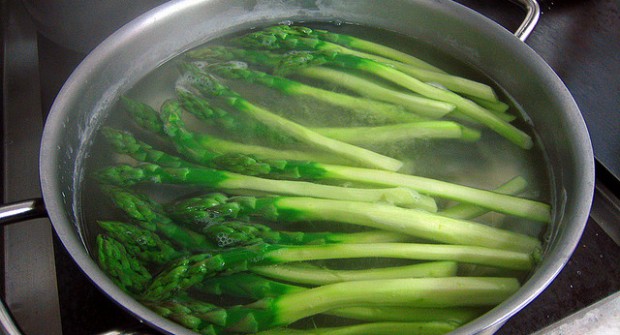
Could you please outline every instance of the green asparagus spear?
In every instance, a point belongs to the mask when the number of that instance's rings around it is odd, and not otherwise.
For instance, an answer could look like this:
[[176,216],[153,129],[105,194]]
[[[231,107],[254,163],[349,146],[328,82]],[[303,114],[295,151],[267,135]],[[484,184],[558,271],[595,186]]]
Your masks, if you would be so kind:
[[[439,214],[448,217],[459,219],[472,219],[487,213],[489,209],[487,209],[469,204],[459,204],[446,209],[445,209],[437,213]],[[494,191],[503,194],[514,195],[523,191],[527,185],[527,181],[521,176],[517,176],[495,189]]]
[[[540,248],[540,242],[535,238],[525,235],[487,226],[476,222],[454,219],[419,210],[405,209],[387,205],[348,201],[319,199],[303,197],[265,197],[256,199],[255,203],[246,201],[239,206],[241,215],[251,215],[265,220],[290,222],[309,221],[326,221],[346,223],[401,233],[415,237],[447,243],[478,246],[527,252]],[[195,206],[190,209],[195,212],[201,210],[205,212],[205,217],[213,208],[205,207],[200,209]],[[234,197],[228,200],[234,202]]]
[[472,80],[422,68],[383,57],[346,48],[329,41],[321,40],[319,36],[325,36],[325,34],[313,34],[313,31],[307,28],[295,29],[300,27],[274,26],[261,31],[248,34],[235,39],[235,42],[245,47],[275,50],[301,50],[325,52],[335,52],[372,60],[392,67],[420,81],[437,83],[455,92],[477,97],[489,101],[497,101],[497,97],[493,89],[489,86]]
[[251,83],[257,83],[280,91],[288,95],[298,96],[302,95],[311,97],[333,105],[345,108],[359,115],[359,117],[372,122],[381,123],[392,122],[410,122],[424,120],[421,117],[404,111],[403,107],[373,100],[348,95],[318,88],[285,78],[275,76],[259,71],[248,69],[246,63],[234,62],[214,63],[208,67],[210,71],[220,76],[231,79],[241,79]]
[[276,73],[283,74],[295,71],[300,68],[322,65],[331,65],[363,71],[377,76],[426,97],[450,103],[456,106],[457,110],[479,122],[522,148],[527,149],[531,148],[533,144],[531,137],[491,112],[481,107],[475,103],[452,92],[425,83],[391,67],[372,60],[344,54],[335,53],[299,52],[300,53],[289,54],[283,59]]
[[[209,312],[213,318],[217,319],[217,312],[221,310],[216,306],[203,301],[183,297],[182,299],[177,298],[164,301],[149,302],[149,301],[144,302],[147,306],[158,314],[164,317],[174,321],[192,330],[204,335],[215,335],[222,334],[223,330],[215,325],[211,322],[203,320],[202,316]],[[222,313],[222,319],[226,315]],[[216,323],[222,323],[223,320]]]
[[349,35],[336,33],[325,30],[317,29],[312,29],[301,26],[288,26],[280,25],[266,28],[264,30],[270,32],[281,34],[291,34],[301,36],[307,36],[338,44],[346,47],[389,58],[402,63],[410,64],[422,69],[431,70],[440,73],[444,73],[444,71],[418,58],[411,55],[386,46]]
[[456,329],[457,325],[449,322],[378,322],[376,323],[368,323],[338,327],[316,328],[306,330],[302,330],[287,328],[281,328],[262,331],[255,335],[365,335],[369,334],[378,335],[408,334],[427,335],[438,335],[445,334]]
[[125,212],[130,218],[136,222],[143,228],[150,231],[159,233],[185,249],[192,250],[207,250],[215,248],[206,237],[177,225],[169,218],[165,215],[163,210],[157,203],[146,197],[136,194],[125,189],[104,184],[101,188],[110,198],[114,204]]
[[152,280],[152,276],[141,263],[132,256],[128,254],[126,249],[121,243],[112,238],[102,235],[97,235],[97,248],[98,262],[100,266],[112,280],[119,287],[125,291],[134,294],[138,294],[142,293]]
[[[283,295],[276,298],[266,298],[247,306],[232,307],[226,310],[226,322],[220,325],[226,330],[233,332],[255,332],[288,325],[298,320],[333,309],[364,305],[427,307],[476,306],[491,306],[499,303],[514,293],[520,286],[515,278],[495,278],[451,277],[449,278],[421,278],[347,282],[327,285],[305,291]],[[204,317],[209,318],[209,312]]]
[[[284,159],[300,161],[313,161],[330,163],[343,163],[343,159],[338,159],[333,155],[326,155],[313,152],[307,152],[277,149],[228,141],[202,133],[192,133],[183,127],[183,123],[177,122],[173,125],[179,129],[175,130],[172,123],[167,124],[168,130],[190,135],[184,135],[184,143],[190,145],[190,149],[184,149],[188,155],[193,150],[206,153],[200,155],[191,155],[189,156],[203,157],[208,156],[207,152],[213,152],[214,161],[202,162],[211,166],[219,165],[225,170],[230,158],[232,166],[255,165],[259,167],[270,163],[270,171],[273,167],[280,175],[285,170],[287,177],[295,175],[291,172],[296,168],[283,166]],[[162,154],[145,143],[132,138],[130,133],[125,132],[119,135],[111,134],[110,141],[117,151],[128,154],[140,161],[152,163],[157,163]],[[146,130],[159,135],[165,135],[165,129],[159,113],[147,105],[124,97],[124,101],[136,108],[132,114],[134,121]],[[237,160],[254,160],[254,155],[261,156],[261,161],[254,164],[237,164]],[[194,94],[186,94],[180,93],[181,101],[187,103],[186,98],[191,96],[199,99]],[[204,110],[192,109],[192,112],[204,114]],[[191,142],[189,137],[194,137],[196,143]],[[135,145],[144,145],[140,148],[136,148]],[[172,158],[166,157],[165,161]]]
[[119,165],[97,171],[96,178],[101,182],[121,186],[129,186],[139,183],[194,185],[222,189],[253,190],[270,193],[317,197],[331,199],[344,199],[368,202],[385,202],[397,205],[414,207],[419,206],[426,208],[432,207],[435,203],[430,203],[426,197],[419,197],[417,193],[405,188],[364,189],[360,188],[349,188],[296,181],[265,179],[206,168],[165,168],[152,164],[146,164],[136,167],[125,165]]
[[204,95],[220,97],[227,103],[246,115],[274,129],[294,138],[303,143],[326,152],[330,152],[367,166],[393,171],[397,170],[402,166],[402,162],[392,158],[358,147],[342,142],[330,139],[318,134],[303,126],[275,114],[261,107],[255,105],[243,98],[235,92],[224,86],[213,77],[196,66],[186,63],[185,67],[192,75],[194,79],[192,85]]
[[440,260],[455,261],[521,270],[528,270],[532,267],[533,261],[531,254],[472,246],[404,243],[376,243],[374,244],[338,244],[291,246],[260,244],[238,248],[227,249],[217,254],[197,254],[180,260],[158,275],[151,284],[143,297],[148,300],[158,300],[168,298],[222,272],[231,273],[245,271],[252,266],[267,265],[311,260],[360,258],[371,257],[383,257],[422,260]]
[[137,140],[131,133],[113,128],[109,127],[104,127],[101,131],[106,139],[117,153],[129,155],[131,157],[141,162],[148,162],[158,164],[167,167],[177,167],[192,166],[193,164],[187,162],[177,157],[156,149],[144,142]]
[[196,289],[201,292],[218,296],[241,297],[241,298],[260,299],[267,297],[276,297],[285,294],[300,292],[306,290],[306,288],[267,279],[251,273],[242,272],[224,276],[219,276],[207,279],[204,281],[195,285]]
[[[315,180],[328,179],[343,180],[395,187],[404,186],[422,193],[474,205],[502,213],[542,222],[550,222],[550,210],[549,205],[539,202],[498,193],[459,185],[442,181],[411,175],[392,173],[385,171],[324,164],[309,162],[297,163],[293,161],[287,161],[288,166],[296,164],[300,177],[307,180]],[[432,211],[432,199],[422,196],[424,205],[420,207]],[[234,143],[230,148],[231,151],[238,150],[244,150],[243,145]],[[222,147],[219,143],[212,143],[207,145]],[[262,148],[254,151],[261,154]],[[272,154],[278,155],[278,151]]]
[[162,239],[152,231],[129,224],[117,221],[98,221],[100,227],[104,229],[109,236],[122,244],[125,248],[128,254],[146,263],[164,264],[185,255],[185,253],[177,250],[167,241]]
[[[451,104],[414,95],[387,88],[370,81],[344,72],[321,67],[312,67],[299,70],[295,72],[304,76],[328,81],[344,87],[365,97],[402,106],[413,113],[432,118],[439,118],[453,111],[456,107]],[[277,68],[282,60],[283,55],[260,50],[250,50],[219,46],[212,46],[187,52],[191,58],[215,62],[241,60],[245,62],[273,69]]]
[[459,139],[467,141],[477,141],[480,137],[480,132],[451,121],[425,121],[420,122],[407,123],[392,125],[369,127],[345,127],[323,128],[313,128],[314,131],[325,136],[345,142],[359,145],[379,143],[391,143],[401,141],[408,141],[416,139]]
[[295,283],[309,285],[323,285],[346,281],[387,279],[429,277],[447,277],[456,276],[457,270],[457,263],[445,261],[443,262],[429,262],[410,265],[380,268],[357,270],[335,270],[316,266],[308,264],[281,264],[270,266],[256,266],[251,268],[251,271],[260,275],[274,279]]
[[[363,321],[395,321],[399,322],[444,321],[458,324],[462,324],[480,315],[482,311],[478,308],[459,308],[455,307],[447,308],[428,308],[390,307],[351,307],[327,311],[325,314]],[[261,299],[271,297],[275,298],[282,295],[304,291],[308,288],[301,287],[271,280],[250,273],[238,273],[226,276],[221,276],[208,279],[196,285],[195,289],[201,292],[218,296],[228,296],[255,299]],[[387,277],[373,279],[391,279],[401,277]]]

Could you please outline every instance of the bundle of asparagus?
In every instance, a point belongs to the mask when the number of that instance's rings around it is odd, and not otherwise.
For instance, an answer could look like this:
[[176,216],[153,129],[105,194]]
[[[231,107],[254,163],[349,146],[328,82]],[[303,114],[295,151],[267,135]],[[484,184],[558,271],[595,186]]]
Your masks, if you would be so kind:
[[[287,334],[385,334],[405,333],[444,334],[480,315],[519,290],[521,278],[536,264],[542,245],[537,238],[474,221],[488,211],[544,223],[550,222],[550,207],[545,203],[517,196],[528,184],[519,176],[491,191],[398,172],[403,162],[370,149],[366,144],[420,139],[478,141],[483,135],[476,124],[488,127],[523,148],[531,147],[531,137],[509,123],[511,117],[490,86],[451,75],[403,52],[350,36],[295,26],[275,26],[234,39],[233,45],[211,46],[187,52],[188,60],[182,64],[175,96],[164,102],[159,111],[144,103],[123,96],[122,103],[142,135],[169,143],[160,150],[126,130],[106,127],[101,132],[119,157],[118,164],[98,170],[95,175],[103,192],[125,217],[98,218],[97,254],[100,265],[118,286],[158,313],[201,334],[259,333],[264,335]],[[237,81],[264,86],[289,96],[303,96],[346,109],[370,124],[356,127],[315,127],[294,121],[242,95],[224,83]],[[336,82],[355,94],[330,91],[283,76],[292,73],[309,78]],[[179,195],[174,201],[157,200],[150,194],[131,189],[135,185],[157,189],[174,184]],[[295,322],[321,314],[327,321],[311,330],[298,329]],[[395,83],[411,91],[397,90],[345,69],[355,69]],[[498,276],[488,277],[463,271],[465,264],[494,269]],[[344,269],[359,258],[367,265]],[[460,202],[448,208],[445,203]]]

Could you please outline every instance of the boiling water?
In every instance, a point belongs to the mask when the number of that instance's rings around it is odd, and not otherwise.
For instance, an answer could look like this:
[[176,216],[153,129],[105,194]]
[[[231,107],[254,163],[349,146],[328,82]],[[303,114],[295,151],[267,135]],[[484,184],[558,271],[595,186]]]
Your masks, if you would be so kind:
[[[521,196],[550,203],[550,185],[543,152],[537,144],[532,150],[523,150],[488,129],[482,128],[482,139],[475,143],[456,140],[420,140],[367,146],[371,149],[405,162],[402,172],[484,189],[492,189],[518,175],[524,177],[530,184]],[[494,87],[501,100],[511,105],[510,112],[519,116],[519,120],[513,121],[516,126],[536,138],[534,130],[524,120],[524,113],[510,95],[488,78],[480,71],[428,45],[392,32],[353,25],[331,24],[318,24],[309,26],[352,35],[393,47],[411,54],[451,73],[489,84]],[[227,81],[239,94],[256,104],[308,126],[339,126],[362,125],[365,123],[347,111],[312,99],[286,96],[274,90],[259,86]],[[86,183],[82,193],[84,232],[84,238],[92,253],[96,236],[100,231],[96,224],[97,220],[123,219],[123,214],[109,203],[100,192],[96,183],[88,176],[101,167],[115,164],[119,156],[111,152],[103,138],[96,138],[86,165]],[[166,100],[174,97],[175,84],[179,76],[178,65],[182,60],[180,56],[147,76],[126,95],[157,108]],[[543,238],[545,225],[499,214],[490,213],[476,220],[477,221]],[[133,124],[125,114],[122,107],[118,107],[110,113],[106,125],[131,131],[139,138],[158,148],[174,153],[172,146],[159,138],[150,135]],[[148,192],[155,200],[170,201],[186,194],[207,193],[204,189],[193,187],[159,186],[137,186],[137,190]],[[286,230],[334,230],[334,224],[310,223],[285,225]],[[374,266],[372,260],[338,263],[339,266],[349,268]],[[452,204],[447,201],[437,199],[440,208]],[[359,229],[341,225],[336,225],[343,230]],[[308,323],[323,321],[323,317],[318,317]],[[338,91],[337,87],[327,86],[322,88]],[[187,122],[193,125],[200,124],[196,122]]]

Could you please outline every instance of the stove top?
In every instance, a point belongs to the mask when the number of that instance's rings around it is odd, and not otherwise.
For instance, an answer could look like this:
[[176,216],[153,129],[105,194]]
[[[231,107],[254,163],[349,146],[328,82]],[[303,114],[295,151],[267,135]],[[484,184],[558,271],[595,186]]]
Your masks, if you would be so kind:
[[[605,209],[611,207],[602,200],[617,197],[611,190],[620,190],[620,111],[616,105],[620,100],[620,26],[619,6],[616,0],[571,1],[541,1],[543,14],[538,25],[526,42],[547,61],[563,80],[573,94],[589,126],[597,160],[597,193],[593,212],[582,238],[570,261],[557,278],[540,296],[505,324],[496,334],[527,334],[536,331],[620,290],[620,246],[603,230],[620,225],[618,212],[605,215]],[[6,228],[0,240],[4,241],[4,274],[3,296],[7,297],[11,311],[25,334],[98,334],[114,329],[147,329],[143,325],[101,293],[81,272],[49,228],[49,222],[40,219],[41,239],[47,236],[48,254],[28,255],[28,249],[14,249],[21,241],[10,240],[35,229],[20,223]],[[17,16],[25,14],[15,1],[3,1],[3,39],[5,43],[3,72],[6,84],[7,76],[30,71],[35,74],[36,81],[26,83],[28,89],[40,89],[40,95],[18,97],[40,112],[38,122],[36,112],[33,121],[22,120],[24,127],[31,127],[29,149],[25,146],[14,147],[14,141],[29,141],[16,134],[16,124],[6,122],[24,118],[23,110],[14,117],[5,114],[15,107],[8,99],[22,90],[4,86],[4,166],[3,185],[4,201],[38,196],[37,171],[38,138],[36,134],[60,87],[84,55],[63,48],[30,30],[20,28]],[[459,2],[480,11],[514,32],[524,14],[520,9],[509,2],[490,2],[479,0],[459,0]],[[46,278],[30,273],[25,282],[15,283],[16,273],[21,270],[13,265],[15,260],[24,261],[28,256],[39,261],[47,256]],[[12,46],[7,46],[8,39],[16,36],[31,42],[19,59],[8,59],[9,54],[14,57]],[[42,281],[52,289],[52,298],[25,289],[39,287]],[[35,192],[24,191],[21,182],[28,184]],[[19,181],[12,177],[21,174]]]

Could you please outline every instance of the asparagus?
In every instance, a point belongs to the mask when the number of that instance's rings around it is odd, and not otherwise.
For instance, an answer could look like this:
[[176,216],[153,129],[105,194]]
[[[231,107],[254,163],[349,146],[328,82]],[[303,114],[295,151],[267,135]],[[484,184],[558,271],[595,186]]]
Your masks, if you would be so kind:
[[208,224],[200,231],[220,248],[242,246],[265,242],[266,243],[276,243],[290,245],[299,245],[310,244],[315,245],[329,243],[360,243],[389,242],[406,240],[405,236],[388,232],[344,233],[333,233],[329,232],[319,233],[276,231],[267,226],[255,223],[251,223],[235,221],[227,221],[225,222]]
[[238,248],[228,249],[216,254],[211,253],[199,254],[184,258],[173,264],[154,279],[142,297],[147,300],[157,300],[169,298],[178,292],[186,290],[206,279],[214,277],[223,272],[232,273],[244,271],[253,266],[266,265],[313,260],[362,258],[371,257],[382,257],[406,259],[435,261],[439,260],[463,262],[519,270],[530,270],[533,264],[533,258],[530,254],[482,247],[455,245],[423,244],[404,243],[376,243],[372,244],[337,244],[290,246],[260,244]]
[[[252,215],[264,220],[293,222],[306,221],[325,221],[338,222],[403,233],[410,236],[446,243],[478,246],[527,252],[540,248],[540,242],[535,238],[525,235],[487,226],[476,222],[454,219],[419,210],[405,209],[388,205],[338,200],[331,200],[301,197],[259,197],[254,204],[246,202],[240,205],[240,213],[244,215]],[[193,206],[189,209],[193,212],[199,211],[212,212],[213,208]],[[178,207],[176,212],[184,210]],[[236,201],[233,197],[228,201]]]
[[141,162],[149,162],[161,165],[167,167],[176,167],[191,166],[193,165],[175,156],[154,148],[150,145],[142,141],[137,140],[131,133],[110,127],[104,127],[101,131],[108,142],[117,153],[127,155]]
[[125,189],[104,184],[101,188],[110,198],[115,205],[124,211],[127,215],[144,229],[159,233],[185,249],[198,251],[211,249],[215,246],[209,242],[206,237],[177,225],[168,217],[164,213],[163,209],[157,203],[146,197],[131,192]]
[[273,266],[256,266],[251,268],[251,271],[260,275],[274,279],[300,284],[311,285],[322,285],[345,281],[386,279],[407,278],[430,277],[447,277],[456,276],[457,270],[457,264],[453,262],[444,261],[446,262],[433,262],[421,263],[410,265],[380,268],[357,270],[336,270],[319,267],[307,264],[300,264],[296,265],[286,264],[280,264]]
[[200,144],[193,133],[185,129],[185,125],[181,117],[180,103],[170,100],[162,104],[160,117],[163,121],[163,127],[164,131],[171,139],[178,151],[186,157],[191,160],[206,166],[217,168],[248,175],[267,175],[271,173],[285,173],[282,169],[285,163],[283,160],[271,160],[261,161],[254,157],[240,153],[229,153],[223,154],[217,151],[217,148],[213,147],[208,148]]
[[413,207],[420,206],[424,208],[434,207],[434,202],[430,204],[427,197],[419,197],[416,192],[400,187],[376,189],[349,188],[296,181],[267,179],[237,174],[230,172],[206,168],[193,167],[177,168],[163,168],[154,164],[144,164],[140,166],[118,165],[97,171],[96,178],[102,183],[120,186],[129,186],[142,183],[193,185],[219,189],[246,190],[253,190],[272,193],[314,197],[330,199],[343,199],[367,202],[385,202],[401,206],[408,206]]
[[[472,219],[487,213],[487,209],[469,204],[459,204],[443,210],[438,213],[439,214],[448,217],[459,219]],[[499,193],[512,195],[517,194],[523,191],[527,185],[527,181],[521,176],[517,176],[498,187],[493,191]]]
[[225,276],[221,276],[210,278],[202,282],[195,285],[195,289],[201,292],[218,296],[241,297],[241,298],[260,299],[267,297],[276,297],[281,295],[299,292],[306,290],[304,287],[293,285],[267,279],[251,273],[242,272]]
[[325,136],[348,143],[360,145],[376,143],[387,143],[417,139],[459,139],[467,141],[477,141],[480,137],[480,132],[451,121],[430,121],[426,122],[418,122],[393,125],[370,127],[345,127],[323,128],[313,128],[314,131]]
[[[405,322],[428,321],[444,321],[461,324],[470,320],[481,314],[480,308],[428,308],[390,307],[351,307],[332,310],[325,312],[325,314],[363,321],[396,321]],[[308,290],[308,288],[282,283],[247,273],[237,273],[232,275],[210,278],[194,287],[200,292],[221,296],[239,297],[253,299],[261,299],[271,297],[275,298],[282,295],[300,292]]]
[[[328,179],[343,180],[395,187],[406,187],[421,193],[470,204],[506,214],[542,222],[550,222],[550,206],[544,203],[474,188],[418,176],[393,173],[385,171],[350,167],[309,162],[297,163],[289,160],[287,164],[297,164],[299,177],[308,180],[315,180]],[[421,202],[425,204],[419,207],[433,211],[433,203],[431,198],[421,196]],[[242,145],[235,144],[230,149],[243,149]],[[261,152],[260,148],[254,152]]]
[[408,175],[384,171],[324,164],[315,164],[317,170],[323,169],[315,178],[320,179],[342,179],[378,185],[407,187],[423,194],[444,198],[474,205],[498,212],[545,223],[549,222],[551,218],[550,206],[545,203],[465,186],[429,178],[412,175]]
[[[147,301],[144,302],[147,306],[158,314],[164,317],[174,321],[192,330],[205,335],[215,335],[222,334],[222,329],[216,326],[211,322],[203,320],[203,316],[207,313],[211,312],[210,317],[217,319],[217,313],[220,309],[216,306],[202,301],[184,297],[182,298],[177,298],[164,301],[151,302]],[[226,317],[223,313],[221,317]],[[218,321],[219,324],[224,321]]]
[[185,89],[181,85],[177,92],[179,102],[184,109],[208,124],[225,130],[230,134],[236,135],[244,139],[248,137],[259,138],[271,144],[279,145],[284,144],[293,144],[298,143],[297,140],[291,137],[286,134],[273,129],[266,124],[255,122],[251,119],[231,113],[221,108],[214,106],[206,99]]
[[411,55],[386,46],[349,35],[335,33],[325,30],[315,29],[299,26],[285,26],[281,25],[279,26],[269,27],[263,30],[270,32],[279,33],[288,33],[301,36],[308,36],[317,38],[344,46],[349,48],[356,49],[395,60],[403,63],[410,64],[423,69],[430,70],[440,73],[444,73],[444,71],[418,58]]
[[[467,307],[435,308],[423,308],[382,306],[380,307],[351,307],[332,310],[325,312],[325,314],[351,319],[366,321],[397,321],[401,322],[432,321],[445,321],[458,324],[462,324],[480,315],[482,310],[478,308]],[[218,296],[222,295],[252,299],[275,298],[281,295],[300,292],[308,290],[308,288],[282,283],[247,273],[237,273],[233,275],[210,278],[195,286],[198,291]],[[381,278],[385,280],[394,278]]]
[[322,34],[312,34],[313,31],[307,28],[297,29],[299,27],[275,26],[267,29],[242,36],[233,41],[245,47],[275,50],[305,50],[309,51],[334,52],[368,59],[385,64],[424,82],[436,82],[453,91],[461,93],[491,101],[497,101],[497,97],[493,89],[487,85],[467,79],[431,70],[422,69],[413,65],[371,54],[352,50],[333,43],[329,41],[321,40],[319,36],[326,36]]
[[104,229],[109,236],[123,245],[128,254],[145,263],[164,264],[185,255],[185,253],[177,250],[167,241],[161,239],[158,235],[151,231],[129,224],[117,221],[98,221],[99,226]]
[[132,256],[128,254],[124,246],[118,241],[110,237],[103,235],[98,235],[96,240],[97,244],[97,250],[98,262],[100,266],[118,287],[129,293],[138,294],[143,292],[149,284],[152,279],[151,275],[141,263]]
[[[301,292],[283,295],[276,298],[267,298],[246,306],[232,307],[226,310],[226,322],[217,325],[230,332],[255,332],[287,325],[303,318],[334,309],[362,305],[391,305],[419,307],[486,306],[496,305],[514,293],[520,286],[515,278],[494,278],[452,277],[450,278],[421,278],[347,282],[327,285]],[[208,320],[210,312],[205,315]]]
[[[426,117],[439,118],[453,111],[456,107],[451,104],[389,89],[372,82],[343,72],[321,67],[312,67],[307,69],[300,69],[295,73],[308,77],[326,80],[345,87],[350,90],[366,97],[402,106],[412,112]],[[219,46],[212,46],[188,52],[188,56],[194,59],[205,60],[211,62],[216,62],[240,60],[272,69],[276,68],[282,59],[282,55],[260,50],[250,50]]]
[[246,63],[234,62],[227,62],[225,63],[217,63],[209,66],[210,71],[220,76],[231,79],[242,79],[248,82],[260,84],[275,89],[288,95],[299,96],[307,96],[337,106],[345,108],[357,114],[364,119],[368,119],[374,122],[380,123],[393,122],[408,122],[424,120],[420,117],[403,110],[403,107],[373,100],[348,95],[318,88],[285,78],[271,75],[259,71],[248,69]]
[[402,166],[402,162],[392,158],[378,154],[368,150],[345,143],[327,138],[310,130],[307,128],[289,120],[279,116],[265,109],[251,103],[217,81],[210,75],[195,66],[187,65],[186,67],[193,75],[194,80],[192,85],[196,88],[204,95],[221,97],[227,103],[246,115],[252,118],[296,139],[301,142],[318,149],[336,154],[366,166],[374,167],[393,171],[397,170]]
[[456,324],[444,322],[379,322],[377,323],[369,323],[345,326],[325,328],[315,328],[307,330],[302,330],[287,328],[283,328],[261,331],[256,335],[364,335],[368,334],[379,335],[407,334],[428,335],[436,335],[445,334],[457,328]]
[[[261,157],[263,163],[268,162],[277,166],[284,159],[303,161],[314,161],[330,163],[343,163],[343,159],[339,159],[333,155],[329,155],[313,152],[290,150],[274,149],[266,147],[254,145],[250,145],[221,139],[204,133],[198,134],[192,133],[198,145],[202,146],[204,150],[213,151],[215,147],[219,153],[226,154],[240,154],[252,156],[256,155]],[[166,136],[163,123],[158,112],[148,105],[123,97],[123,100],[132,107],[129,113],[137,124],[146,130],[158,135]],[[129,132],[121,136],[116,136],[124,141],[112,141],[113,146],[120,145],[120,153],[130,153],[135,150],[134,145],[144,143],[133,139],[128,139]],[[179,90],[180,102],[186,103],[185,97],[194,95],[185,95]],[[142,159],[138,156],[132,154],[133,157],[141,161],[157,163],[157,161]],[[147,157],[145,158],[157,157],[160,153],[151,153],[140,157]],[[149,151],[149,149],[141,149],[137,151],[139,155],[141,150]],[[177,127],[181,127],[181,123],[177,123]],[[188,130],[182,129],[183,132],[189,132]],[[128,149],[122,148],[129,145]],[[192,108],[191,112],[197,112]]]
[[367,72],[426,97],[450,103],[456,106],[457,111],[470,117],[491,129],[520,147],[526,149],[532,148],[533,143],[531,137],[525,133],[502,119],[493,113],[481,107],[472,101],[462,97],[450,91],[433,86],[423,82],[393,68],[372,60],[344,54],[334,53],[300,52],[288,55],[282,61],[276,73],[281,74],[294,71],[300,68],[322,65],[333,65]]

